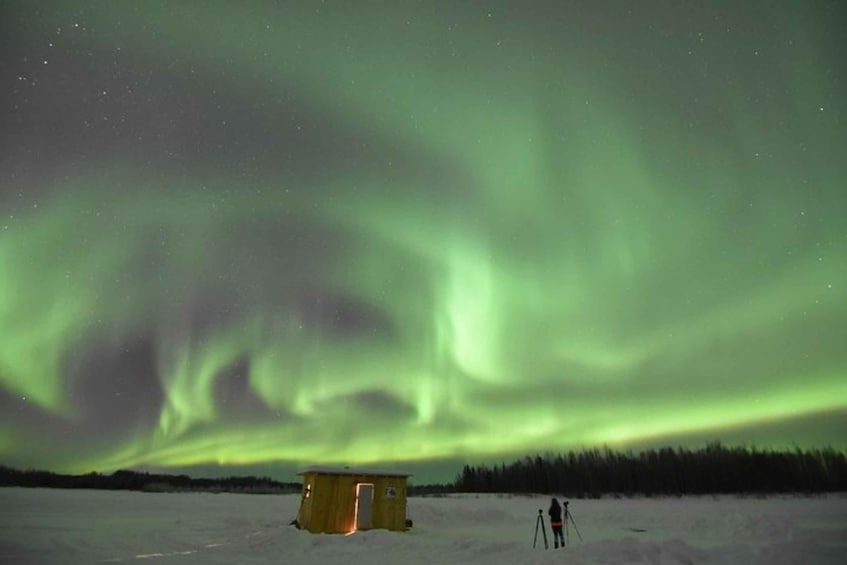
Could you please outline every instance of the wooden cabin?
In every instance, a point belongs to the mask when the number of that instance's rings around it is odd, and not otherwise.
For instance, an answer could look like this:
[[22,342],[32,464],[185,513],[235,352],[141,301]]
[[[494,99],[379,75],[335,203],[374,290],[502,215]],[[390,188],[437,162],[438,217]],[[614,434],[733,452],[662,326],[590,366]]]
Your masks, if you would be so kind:
[[313,533],[350,533],[361,530],[380,529],[402,531],[407,528],[406,510],[407,479],[410,474],[349,468],[314,467],[301,470],[296,474],[304,476],[301,503],[297,518],[297,525]]

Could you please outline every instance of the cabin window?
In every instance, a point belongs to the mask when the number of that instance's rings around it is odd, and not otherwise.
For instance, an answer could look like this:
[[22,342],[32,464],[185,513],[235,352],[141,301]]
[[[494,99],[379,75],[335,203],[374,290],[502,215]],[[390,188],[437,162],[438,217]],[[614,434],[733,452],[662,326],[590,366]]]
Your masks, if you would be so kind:
[[308,500],[310,498],[312,490],[312,484],[307,482],[304,486],[304,492],[303,496],[304,500]]
[[385,488],[385,495],[384,493],[385,498],[395,498],[396,496],[396,488],[393,486],[389,486]]

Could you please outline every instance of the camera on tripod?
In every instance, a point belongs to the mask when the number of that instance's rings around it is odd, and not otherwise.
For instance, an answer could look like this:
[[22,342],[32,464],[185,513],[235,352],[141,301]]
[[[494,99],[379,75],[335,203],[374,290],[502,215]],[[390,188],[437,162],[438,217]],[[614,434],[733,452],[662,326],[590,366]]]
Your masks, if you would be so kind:
[[[581,542],[583,541],[581,534],[578,529],[569,508],[569,501],[564,501],[560,506],[557,500],[553,497],[548,514],[550,515],[551,527],[554,539],[554,544],[555,548],[564,547],[569,544],[569,526],[572,524]],[[539,528],[542,533],[545,549],[549,548],[543,516],[543,510],[539,508],[536,523],[533,544],[533,548],[537,546]]]

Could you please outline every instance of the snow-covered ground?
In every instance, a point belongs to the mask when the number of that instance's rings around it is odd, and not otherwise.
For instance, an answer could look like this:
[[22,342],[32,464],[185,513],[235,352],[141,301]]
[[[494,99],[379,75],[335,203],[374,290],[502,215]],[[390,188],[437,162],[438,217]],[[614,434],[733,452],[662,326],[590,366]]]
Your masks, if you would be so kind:
[[299,507],[299,495],[157,494],[127,492],[0,488],[0,564],[148,563],[153,564],[340,564],[475,563],[488,565],[564,563],[701,563],[786,564],[847,563],[847,497],[839,495],[817,498],[783,497],[758,498],[706,497],[671,499],[573,500],[569,505],[583,542],[570,527],[570,547],[544,550],[540,531],[537,548],[532,548],[538,509],[545,509],[545,526],[550,537],[546,514],[549,496],[458,495],[442,498],[410,498],[408,513],[415,527],[407,533],[372,531],[349,535],[315,535],[287,526]]

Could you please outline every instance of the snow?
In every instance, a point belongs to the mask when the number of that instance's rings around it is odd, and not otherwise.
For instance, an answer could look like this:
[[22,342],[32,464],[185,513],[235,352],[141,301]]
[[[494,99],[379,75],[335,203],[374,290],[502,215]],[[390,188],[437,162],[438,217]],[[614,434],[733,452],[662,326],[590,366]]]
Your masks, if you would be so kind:
[[408,516],[415,521],[412,531],[401,533],[376,530],[348,535],[314,535],[287,525],[296,514],[300,495],[175,494],[99,491],[0,488],[0,564],[147,563],[153,565],[176,564],[354,564],[437,563],[485,564],[692,563],[842,564],[847,562],[847,497],[841,494],[822,497],[710,497],[571,500],[570,509],[583,540],[579,540],[572,525],[569,530],[571,544],[565,549],[545,549],[540,531],[536,549],[532,547],[538,509],[544,509],[546,534],[553,543],[546,514],[549,496],[470,495],[409,499]]

